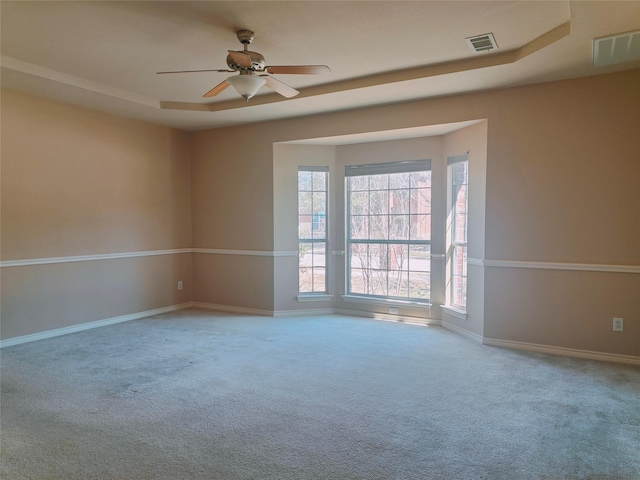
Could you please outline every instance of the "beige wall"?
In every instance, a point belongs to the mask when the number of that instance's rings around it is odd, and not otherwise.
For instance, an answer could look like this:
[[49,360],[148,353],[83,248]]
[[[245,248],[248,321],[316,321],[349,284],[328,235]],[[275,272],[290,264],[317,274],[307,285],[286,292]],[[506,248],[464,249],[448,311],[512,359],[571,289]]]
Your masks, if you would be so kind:
[[[486,211],[486,260],[496,260],[571,263],[594,265],[640,265],[640,197],[637,190],[640,179],[640,70],[618,74],[495,92],[500,101],[489,116]],[[487,267],[485,274],[485,337],[631,355],[640,355],[640,275],[631,273],[585,272],[580,270],[558,271]],[[612,331],[612,317],[624,317],[626,330],[622,333]]]
[[[299,303],[297,299],[298,291],[298,207],[297,202],[298,166],[327,166],[329,170],[329,202],[328,219],[339,218],[339,213],[337,209],[339,195],[338,191],[340,182],[336,165],[336,146],[275,144],[273,150],[274,218],[274,245],[276,251],[295,253],[274,257],[274,310],[279,313],[287,311],[335,308],[335,301]],[[340,277],[339,270],[339,263],[335,257],[330,254],[327,258],[327,266],[330,277],[328,281],[329,293],[335,296],[339,291],[338,281]],[[329,238],[329,250],[339,250],[340,232],[331,225],[328,230]]]
[[273,141],[266,137],[259,126],[250,126],[246,128],[228,128],[192,133],[192,204],[193,244],[195,248],[217,251],[224,250],[225,254],[209,253],[194,254],[194,269],[197,285],[193,301],[225,307],[271,312],[274,305],[274,289],[273,254],[274,248],[272,147]]
[[192,200],[193,246],[198,248],[243,250],[248,251],[273,251],[273,227],[272,141],[262,137],[259,126],[250,126],[245,133],[243,128],[229,128],[192,133]]
[[[487,268],[485,280],[486,290],[486,304],[484,334],[485,338],[555,346],[590,351],[595,351],[640,356],[640,331],[638,327],[640,307],[640,274],[622,274],[618,273],[506,268]],[[622,317],[624,321],[624,332],[612,332],[612,317]]]
[[[3,260],[36,256],[73,255],[112,248],[118,251],[189,246],[211,251],[192,255],[199,284],[191,300],[268,311],[292,308],[291,283],[280,284],[281,278],[290,278],[296,263],[278,253],[289,245],[278,230],[283,200],[274,171],[274,143],[313,138],[486,119],[486,186],[483,224],[472,227],[484,232],[484,245],[473,245],[473,254],[489,264],[470,268],[484,289],[476,306],[477,325],[469,314],[469,329],[490,338],[640,356],[640,276],[632,270],[640,264],[640,199],[636,191],[640,178],[640,88],[640,69],[616,74],[521,87],[198,132],[191,135],[91,113],[14,94],[2,96]],[[92,168],[80,175],[82,186],[64,179],[83,166],[82,160],[96,162],[98,175],[91,177]],[[508,262],[557,262],[565,270],[532,269]],[[602,264],[631,266],[631,273],[584,271]],[[97,177],[122,190],[128,201],[119,203]],[[162,175],[174,166],[191,179],[168,179]],[[610,330],[613,316],[625,317],[624,333]],[[169,190],[176,203],[157,196],[159,185]],[[96,200],[82,209],[76,200],[86,200],[89,190]],[[31,170],[45,194],[32,187]],[[103,236],[116,229],[121,232],[108,242]],[[114,183],[132,176],[137,180],[131,184]],[[151,168],[160,151],[161,169]],[[159,142],[175,148],[152,149]],[[26,317],[15,314],[14,322],[24,322]],[[55,164],[45,162],[54,154],[58,156]],[[2,268],[4,278],[13,269]],[[21,302],[32,300],[26,293]],[[190,184],[192,203],[188,204]]]
[[271,279],[273,275],[273,257],[257,255],[231,254],[201,254],[195,253],[193,257],[193,279],[194,285],[193,300],[198,303],[203,303],[223,309],[231,308],[241,313],[270,314],[274,309],[274,294]]
[[640,265],[640,224],[638,186],[640,159],[640,69],[631,72],[501,91],[494,94],[498,103],[489,119],[489,136],[488,140],[486,254],[489,259]]
[[189,138],[187,133],[96,113],[11,92],[2,92],[2,259],[6,260],[191,247],[189,149]]
[[[190,147],[187,133],[72,107],[9,91],[2,91],[1,195],[2,219],[1,242],[2,261],[140,252],[191,247],[190,180]],[[183,303],[191,298],[191,254],[167,255],[2,268],[2,338],[9,338]],[[177,280],[183,280],[185,289],[177,291]]]
[[[2,338],[5,339],[129,315],[188,302],[191,298],[191,254],[177,254],[128,258],[2,268]],[[185,281],[183,291],[176,290],[178,279]]]

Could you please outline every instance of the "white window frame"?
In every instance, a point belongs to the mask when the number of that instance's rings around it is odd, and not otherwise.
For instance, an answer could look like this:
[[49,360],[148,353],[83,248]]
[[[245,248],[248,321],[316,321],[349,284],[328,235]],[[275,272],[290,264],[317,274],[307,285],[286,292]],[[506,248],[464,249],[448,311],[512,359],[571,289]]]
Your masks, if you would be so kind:
[[[298,289],[299,294],[298,300],[305,299],[309,302],[311,297],[327,296],[328,292],[328,284],[329,280],[328,263],[329,215],[329,166],[298,166],[298,181],[297,189],[298,195],[298,207],[297,211],[298,217]],[[313,233],[313,228],[310,238],[301,236],[300,221],[300,193],[301,193],[299,180],[301,172],[311,172],[316,173],[320,172],[325,174],[324,190],[314,190],[312,185],[312,190],[303,192],[325,192],[324,215],[324,220],[325,226],[324,233],[324,237],[316,237]],[[301,285],[300,274],[302,268],[306,268],[301,265],[303,257],[301,255],[301,244],[310,244],[314,245],[324,244],[324,266],[314,267],[314,257],[312,253],[311,278],[311,291],[304,291],[300,289]],[[314,271],[315,268],[324,268],[324,285],[316,287],[314,283],[315,276]],[[312,216],[314,208],[312,203]],[[312,218],[312,225],[314,221]]]
[[[418,240],[368,239],[352,239],[351,224],[351,211],[352,213],[350,178],[358,176],[368,176],[386,174],[406,173],[427,171],[431,173],[431,160],[412,161],[346,166],[345,175],[346,207],[345,211],[346,223],[346,263],[345,267],[346,279],[346,294],[343,298],[375,301],[380,300],[387,302],[403,302],[408,305],[429,306],[432,289],[431,282],[432,273],[431,256],[431,240],[422,239]],[[352,261],[352,248],[354,244],[379,245],[384,245],[388,247],[392,245],[405,245],[409,248],[414,245],[429,246],[429,254],[428,258],[429,266],[427,271],[412,270],[409,263],[408,268],[408,281],[410,286],[410,273],[429,274],[429,284],[428,297],[410,297],[410,287],[407,287],[407,296],[378,295],[352,291],[351,279]],[[430,239],[432,229],[428,232]],[[429,187],[431,199],[431,184]],[[386,271],[391,271],[388,265]]]
[[[446,300],[446,306],[457,312],[466,312],[468,301],[467,297],[468,289],[468,247],[469,193],[469,170],[468,153],[447,157],[447,262],[446,281],[447,285]],[[455,233],[458,224],[457,195],[454,171],[456,166],[461,164],[466,165],[466,186],[464,228],[466,235],[464,239],[460,240]],[[461,273],[456,270],[456,261],[459,250],[462,250],[463,262]],[[463,280],[462,284],[461,301],[456,293],[456,277],[461,277]]]

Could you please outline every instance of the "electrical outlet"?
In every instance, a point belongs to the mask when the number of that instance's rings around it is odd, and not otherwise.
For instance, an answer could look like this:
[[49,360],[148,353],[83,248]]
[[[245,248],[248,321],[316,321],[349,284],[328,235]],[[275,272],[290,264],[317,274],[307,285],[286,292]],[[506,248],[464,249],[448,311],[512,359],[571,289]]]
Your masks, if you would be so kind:
[[618,331],[622,332],[623,330],[623,318],[619,318],[615,317],[613,319],[613,331]]
[[389,307],[389,314],[393,314],[396,315],[398,314],[398,308],[394,307]]
[[183,288],[183,281],[178,281],[178,282],[177,286],[178,290],[182,290]]

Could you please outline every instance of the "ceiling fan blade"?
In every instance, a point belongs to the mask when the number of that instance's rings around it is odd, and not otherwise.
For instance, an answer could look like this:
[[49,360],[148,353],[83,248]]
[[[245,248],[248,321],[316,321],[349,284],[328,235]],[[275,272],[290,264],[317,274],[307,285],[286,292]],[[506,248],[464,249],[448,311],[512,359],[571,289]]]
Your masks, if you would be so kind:
[[323,65],[293,65],[291,66],[271,66],[265,67],[266,71],[271,74],[326,74],[330,73],[330,67]]
[[229,55],[238,66],[247,68],[251,68],[253,65],[250,55],[245,53],[236,51],[228,50]]
[[215,96],[222,92],[224,90],[231,85],[227,80],[224,80],[224,81],[217,85],[209,91],[202,96],[205,98],[207,98]]
[[273,90],[283,96],[287,98],[291,98],[299,94],[299,91],[274,78],[267,75],[259,75],[265,78],[266,82],[265,86]]
[[164,74],[183,73],[189,73],[210,72],[228,72],[232,74],[233,70],[223,69],[205,69],[203,70],[191,70],[171,71],[167,71],[155,72],[158,74]]

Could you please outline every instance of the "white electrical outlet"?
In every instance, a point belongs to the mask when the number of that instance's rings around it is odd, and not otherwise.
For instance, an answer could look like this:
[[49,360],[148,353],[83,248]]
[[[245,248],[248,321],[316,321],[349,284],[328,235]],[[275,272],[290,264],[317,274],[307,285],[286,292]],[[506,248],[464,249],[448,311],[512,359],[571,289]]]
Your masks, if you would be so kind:
[[398,314],[398,308],[394,307],[389,307],[389,314],[393,314],[396,315]]
[[613,319],[613,331],[618,331],[622,332],[623,330],[623,318],[619,318],[615,317]]
[[178,290],[182,290],[183,288],[183,281],[178,281],[178,282],[177,286]]

